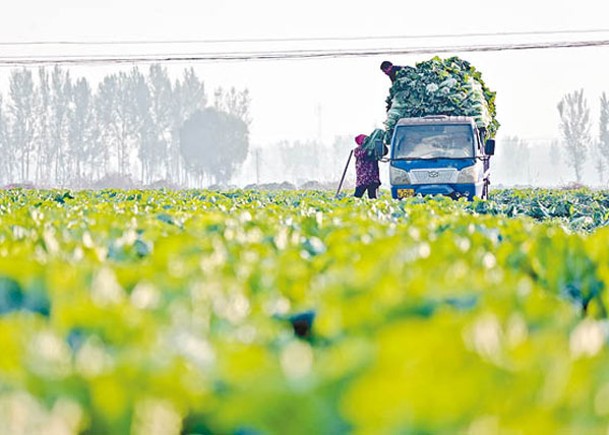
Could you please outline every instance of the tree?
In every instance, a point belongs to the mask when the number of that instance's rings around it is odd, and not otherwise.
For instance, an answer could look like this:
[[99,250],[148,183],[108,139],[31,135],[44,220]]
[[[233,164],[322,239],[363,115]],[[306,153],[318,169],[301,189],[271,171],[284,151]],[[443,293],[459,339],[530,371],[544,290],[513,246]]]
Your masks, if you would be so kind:
[[207,104],[207,100],[204,83],[196,76],[193,68],[184,70],[182,81],[178,80],[176,81],[173,92],[173,100],[171,116],[172,120],[172,139],[168,154],[170,169],[170,175],[180,183],[184,181],[185,175],[183,171],[181,147],[181,130],[184,123],[192,114],[199,110],[203,110]]
[[149,87],[145,76],[140,72],[138,68],[133,68],[129,74],[128,85],[130,100],[126,102],[127,106],[126,114],[127,118],[127,125],[129,130],[130,142],[134,144],[140,157],[141,171],[141,177],[143,182],[148,181],[149,175],[149,165],[141,158],[143,149],[156,141],[155,132],[150,109],[151,103],[151,96]]
[[599,139],[597,143],[598,160],[597,165],[597,171],[600,167],[603,174],[601,174],[601,182],[603,182],[602,178],[605,169],[609,167],[609,100],[604,92],[603,93],[600,99],[600,108],[599,131]]
[[116,96],[119,91],[118,86],[118,81],[116,75],[105,76],[99,86],[94,101],[96,115],[95,116],[97,126],[99,130],[97,137],[98,144],[101,149],[103,166],[103,172],[107,174],[111,171],[111,149],[117,146],[118,137],[116,113],[114,108],[117,103]]
[[577,183],[581,182],[582,170],[584,164],[586,160],[590,139],[590,120],[589,109],[582,89],[565,95],[557,106],[560,117],[560,128],[564,140],[565,152],[565,161],[569,164],[573,166]]
[[215,92],[215,106],[218,110],[226,112],[239,118],[249,126],[251,122],[249,111],[251,101],[248,90],[238,91],[232,86],[229,91],[225,91],[220,87]]
[[137,135],[135,125],[137,121],[135,97],[135,91],[134,82],[140,79],[138,70],[134,70],[131,74],[121,72],[105,77],[103,81],[99,86],[96,101],[96,110],[98,117],[97,121],[103,133],[104,158],[106,173],[110,172],[111,149],[114,151],[116,165],[115,169],[121,177],[129,174],[131,167],[131,151],[135,144]]
[[205,108],[207,104],[207,98],[204,84],[196,75],[193,68],[184,70],[182,84],[180,88],[180,97],[179,99],[184,116],[183,120],[187,119],[196,111]]
[[119,72],[117,76],[117,92],[115,96],[115,104],[113,108],[113,120],[115,124],[113,127],[116,137],[117,166],[119,175],[124,176],[130,174],[130,150],[135,129],[133,123],[135,117],[132,113],[134,109],[133,105],[134,93],[133,82],[127,73],[123,72]]
[[188,169],[196,174],[201,182],[205,174],[215,183],[222,182],[229,182],[234,172],[243,162],[247,156],[249,144],[247,124],[235,115],[229,114],[210,107],[193,113],[186,121],[180,131],[180,147],[182,156],[188,165]]
[[130,170],[130,148],[134,141],[133,114],[134,109],[133,105],[134,95],[132,80],[126,72],[120,72],[106,77],[99,87],[96,102],[97,121],[102,131],[102,143],[104,147],[103,158],[106,173],[111,172],[111,149],[115,151],[116,165],[114,169],[122,176],[127,175]]
[[95,158],[98,150],[92,134],[93,98],[91,89],[86,79],[80,77],[77,81],[73,89],[72,100],[70,104],[68,134],[68,144],[67,148],[72,166],[70,173],[70,177],[74,180],[81,181],[85,176],[84,170],[87,166],[92,167],[95,163]]
[[52,167],[48,164],[52,159],[50,152],[50,148],[48,144],[50,131],[50,127],[49,123],[50,117],[50,98],[49,75],[44,67],[40,67],[38,71],[38,91],[36,92],[35,107],[35,146],[36,162],[36,171],[35,180],[38,185],[44,180],[47,184],[50,180]]
[[11,145],[9,152],[9,158],[12,163],[11,172],[13,168],[17,167],[21,181],[30,181],[30,161],[31,155],[34,149],[34,129],[33,120],[31,114],[34,110],[34,84],[31,71],[24,68],[12,71],[10,78],[10,95],[9,112],[12,120]]
[[153,64],[149,69],[148,80],[151,108],[150,106],[151,125],[152,129],[150,138],[141,144],[139,152],[139,156],[142,163],[143,179],[147,178],[151,182],[153,177],[161,176],[162,172],[167,170],[167,153],[169,145],[171,141],[171,110],[173,89],[166,69],[157,64]]
[[71,97],[71,80],[69,72],[63,71],[59,66],[55,66],[51,74],[51,94],[50,147],[50,156],[53,163],[56,183],[62,184],[66,177],[66,154],[65,145],[67,141],[68,127],[68,107]]
[[9,159],[7,158],[9,154],[9,129],[5,113],[4,112],[4,105],[2,95],[0,95],[0,152],[4,158],[0,159],[0,179],[3,183],[9,180],[7,177],[9,173]]

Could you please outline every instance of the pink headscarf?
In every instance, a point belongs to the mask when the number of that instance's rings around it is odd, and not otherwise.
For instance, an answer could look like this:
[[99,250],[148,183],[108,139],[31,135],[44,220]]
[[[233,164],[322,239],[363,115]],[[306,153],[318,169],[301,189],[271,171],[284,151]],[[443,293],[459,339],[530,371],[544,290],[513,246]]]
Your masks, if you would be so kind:
[[357,144],[357,145],[361,146],[364,142],[367,137],[367,135],[361,134],[355,137],[355,141]]

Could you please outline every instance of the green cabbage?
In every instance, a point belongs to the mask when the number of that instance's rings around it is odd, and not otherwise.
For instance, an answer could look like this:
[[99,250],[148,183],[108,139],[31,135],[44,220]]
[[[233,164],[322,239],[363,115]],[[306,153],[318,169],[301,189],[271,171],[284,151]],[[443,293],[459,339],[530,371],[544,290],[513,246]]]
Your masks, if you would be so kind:
[[413,67],[406,66],[399,70],[386,101],[389,107],[385,124],[387,139],[391,137],[393,129],[400,118],[411,117],[421,117],[429,115],[470,116],[474,118],[478,127],[486,129],[486,138],[493,138],[500,125],[496,118],[495,97],[495,92],[490,91],[481,78],[481,73],[474,68],[470,63],[457,57],[445,59],[435,57],[430,60],[418,63]]

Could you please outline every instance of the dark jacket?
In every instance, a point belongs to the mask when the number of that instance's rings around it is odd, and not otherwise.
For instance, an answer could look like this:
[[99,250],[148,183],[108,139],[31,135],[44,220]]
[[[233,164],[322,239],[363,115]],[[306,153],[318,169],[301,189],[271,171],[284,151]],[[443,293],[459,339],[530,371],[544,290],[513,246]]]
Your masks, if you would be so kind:
[[394,83],[396,79],[397,73],[399,71],[404,68],[400,66],[393,65],[390,70],[387,74],[391,80],[392,83]]

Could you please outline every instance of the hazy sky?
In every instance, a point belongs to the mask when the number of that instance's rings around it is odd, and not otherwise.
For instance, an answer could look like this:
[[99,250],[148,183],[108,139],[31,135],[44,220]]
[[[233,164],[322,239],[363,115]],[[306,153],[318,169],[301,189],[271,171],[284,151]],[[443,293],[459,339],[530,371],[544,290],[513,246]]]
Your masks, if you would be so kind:
[[[601,0],[555,1],[514,0],[510,2],[476,1],[463,2],[447,1],[424,2],[375,0],[368,2],[311,0],[307,2],[234,0],[221,2],[176,0],[172,1],[64,0],[43,1],[21,0],[4,6],[0,21],[0,41],[45,41],[154,40],[343,37],[427,35],[526,31],[585,30],[609,28],[606,22],[609,6]],[[283,139],[331,139],[334,135],[367,132],[382,125],[389,80],[379,70],[379,62],[387,57],[397,64],[412,64],[432,55],[407,56],[402,55],[324,60],[224,62],[193,64],[211,93],[216,86],[249,88],[252,96],[252,143],[262,145]],[[601,91],[608,91],[609,48],[561,49],[490,53],[460,53],[481,71],[488,86],[497,92],[498,117],[502,125],[499,135],[516,135],[536,140],[556,136],[558,120],[556,105],[563,94],[581,88],[586,89],[594,120],[598,117],[596,107]],[[609,39],[609,32],[589,34],[530,37],[377,41],[369,41],[366,47],[410,47],[426,45],[462,45],[486,43],[576,39]],[[208,46],[184,47],[160,45],[140,47],[111,46],[100,49],[101,53],[143,52],[206,51]],[[43,54],[65,52],[68,48],[39,47],[28,49],[0,46],[1,54]],[[294,43],[276,44],[222,44],[218,50],[298,48]],[[72,67],[74,76],[86,75],[95,80],[115,67]],[[336,42],[331,47],[360,48],[364,42]],[[190,64],[176,63],[166,65],[174,75]],[[327,48],[330,44],[309,42],[304,48]],[[7,82],[9,68],[0,68],[1,82]],[[74,52],[87,53],[92,47],[71,48]]]

